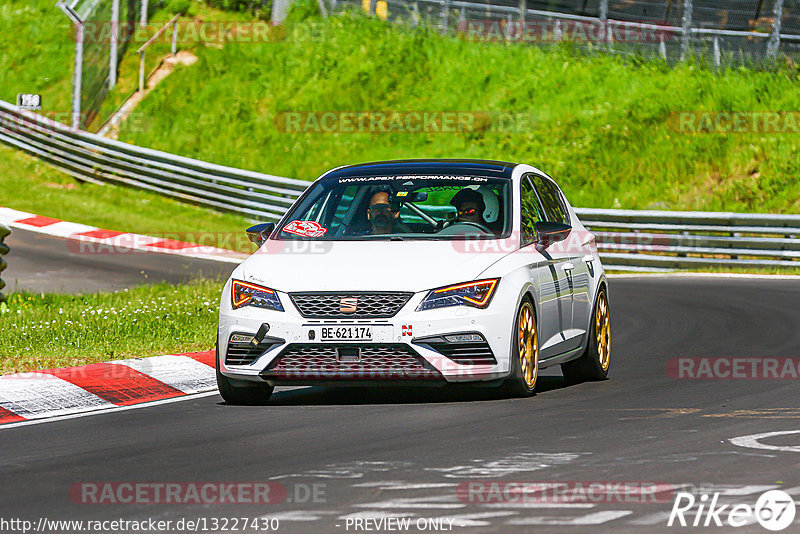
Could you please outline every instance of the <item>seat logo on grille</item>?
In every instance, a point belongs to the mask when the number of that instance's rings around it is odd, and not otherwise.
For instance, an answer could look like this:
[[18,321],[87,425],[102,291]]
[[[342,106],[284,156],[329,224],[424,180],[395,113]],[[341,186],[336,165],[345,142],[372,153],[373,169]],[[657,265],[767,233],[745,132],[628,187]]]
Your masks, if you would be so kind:
[[344,297],[340,299],[340,312],[345,313],[355,313],[357,309],[358,297]]

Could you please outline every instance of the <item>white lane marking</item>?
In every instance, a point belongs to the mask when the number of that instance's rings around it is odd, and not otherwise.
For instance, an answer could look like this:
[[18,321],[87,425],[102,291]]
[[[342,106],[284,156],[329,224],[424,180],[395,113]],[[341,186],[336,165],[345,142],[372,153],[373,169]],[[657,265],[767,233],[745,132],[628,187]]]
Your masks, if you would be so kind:
[[0,378],[0,406],[26,419],[34,419],[71,414],[76,412],[114,407],[115,405],[67,381],[52,375],[44,373],[21,373]]
[[356,512],[340,516],[337,518],[344,520],[351,518],[353,519],[366,518],[376,519],[389,518],[415,517],[417,515],[412,512],[403,512],[381,511],[375,510],[377,511],[364,511]]
[[394,508],[406,509],[413,508],[448,509],[464,508],[466,504],[458,502],[456,494],[448,494],[444,495],[436,495],[415,497],[399,498],[376,502],[355,504],[354,507],[365,508],[377,508],[381,509]]
[[376,488],[380,490],[407,490],[428,489],[432,489],[452,487],[457,487],[458,483],[410,483],[402,481],[386,481],[382,482],[370,482],[357,484],[353,484],[352,487],[372,488]]
[[214,391],[210,391],[144,403],[127,406],[116,407],[108,409],[103,409],[80,413],[49,418],[11,423],[0,425],[0,431],[13,428],[54,422],[106,414],[118,412],[151,407],[166,404],[196,399],[211,396],[218,395],[218,391],[214,387]]
[[599,525],[605,523],[624,517],[633,513],[633,511],[625,510],[610,510],[596,512],[575,518],[567,519],[555,517],[532,517],[507,520],[505,524],[514,525]]
[[415,509],[419,508],[426,509],[454,509],[463,508],[467,505],[459,503],[446,503],[428,502],[424,499],[397,499],[377,502],[358,504],[353,506],[364,508],[393,509],[391,508]]
[[560,503],[538,502],[507,502],[505,503],[492,503],[482,504],[482,506],[489,508],[508,508],[512,509],[516,508],[523,509],[536,509],[565,508],[588,509],[594,508],[597,505],[593,503]]
[[320,469],[309,470],[304,472],[281,475],[270,477],[270,480],[277,480],[285,478],[298,477],[312,477],[338,479],[345,479],[362,478],[366,474],[374,472],[384,472],[411,467],[413,463],[402,461],[395,462],[373,461],[357,461],[341,464],[330,464]]
[[661,511],[661,512],[652,513],[638,518],[633,519],[627,522],[630,524],[645,526],[662,525],[666,525],[672,512]]
[[791,430],[787,431],[780,431],[749,435],[733,438],[728,441],[737,446],[757,449],[770,450],[789,452],[800,452],[800,446],[778,446],[761,443],[760,440],[777,436],[800,434],[800,430]]
[[506,517],[517,514],[517,512],[509,511],[504,511],[500,512],[487,512],[463,514],[458,514],[450,516],[444,516],[430,519],[431,522],[440,521],[444,525],[451,524],[460,527],[471,527],[488,526],[492,523],[488,521],[483,521],[483,519],[488,519],[502,517]]
[[122,360],[107,362],[118,365],[125,365],[132,368],[185,393],[190,394],[208,390],[216,387],[216,377],[214,368],[191,358],[186,356],[170,355],[165,355],[139,359]]
[[302,510],[295,510],[297,511],[278,512],[262,516],[258,519],[277,519],[281,521],[294,522],[309,522],[324,519],[324,516],[329,515],[333,515],[341,513],[340,511],[324,511]]
[[489,461],[481,459],[473,460],[473,464],[443,468],[425,468],[425,470],[439,472],[449,478],[493,478],[510,476],[520,473],[532,472],[556,465],[562,465],[570,462],[580,457],[583,453],[524,453],[505,457],[498,460]]

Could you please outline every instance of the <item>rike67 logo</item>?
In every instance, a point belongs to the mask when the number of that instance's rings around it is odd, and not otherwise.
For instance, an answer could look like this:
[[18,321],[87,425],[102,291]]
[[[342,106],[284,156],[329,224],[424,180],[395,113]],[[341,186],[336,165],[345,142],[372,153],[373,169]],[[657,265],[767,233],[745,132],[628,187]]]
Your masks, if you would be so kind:
[[761,494],[754,506],[742,503],[738,504],[719,504],[720,492],[715,493],[711,496],[705,493],[697,498],[694,494],[683,492],[677,493],[667,526],[696,527],[738,527],[758,523],[764,528],[771,531],[782,531],[792,524],[796,513],[796,507],[793,498],[786,492],[779,490],[771,490]]

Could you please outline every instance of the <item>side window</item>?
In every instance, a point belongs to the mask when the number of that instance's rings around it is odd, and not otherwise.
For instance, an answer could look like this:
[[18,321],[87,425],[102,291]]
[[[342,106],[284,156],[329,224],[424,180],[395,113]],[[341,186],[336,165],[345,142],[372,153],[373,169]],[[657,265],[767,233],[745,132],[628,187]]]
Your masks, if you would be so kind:
[[529,179],[524,175],[521,181],[520,197],[521,201],[521,246],[525,246],[533,242],[536,237],[535,224],[544,220],[540,206],[534,189]]
[[531,175],[535,187],[543,206],[545,216],[548,221],[570,224],[569,214],[566,205],[560,192],[556,185],[551,181],[543,177],[536,175]]

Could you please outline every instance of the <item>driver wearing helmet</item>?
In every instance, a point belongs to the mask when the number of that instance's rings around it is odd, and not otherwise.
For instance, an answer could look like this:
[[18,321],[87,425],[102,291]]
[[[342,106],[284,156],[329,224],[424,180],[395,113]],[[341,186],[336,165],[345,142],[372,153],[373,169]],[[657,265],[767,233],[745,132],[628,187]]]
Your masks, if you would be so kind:
[[485,203],[482,195],[478,192],[472,189],[463,188],[451,199],[450,204],[457,208],[457,222],[467,222],[479,224],[483,226],[487,224],[483,216],[485,209]]

